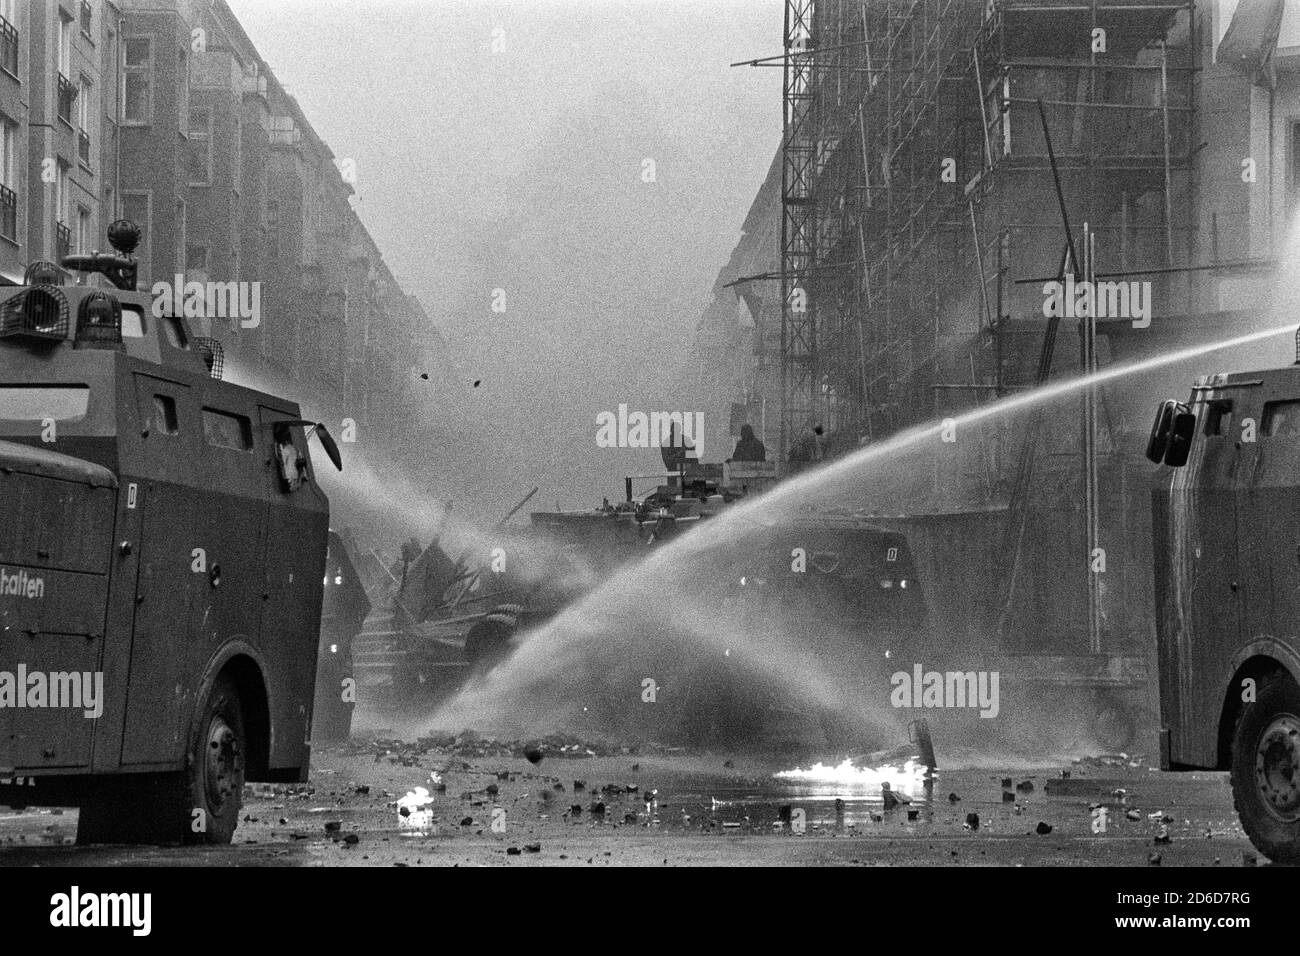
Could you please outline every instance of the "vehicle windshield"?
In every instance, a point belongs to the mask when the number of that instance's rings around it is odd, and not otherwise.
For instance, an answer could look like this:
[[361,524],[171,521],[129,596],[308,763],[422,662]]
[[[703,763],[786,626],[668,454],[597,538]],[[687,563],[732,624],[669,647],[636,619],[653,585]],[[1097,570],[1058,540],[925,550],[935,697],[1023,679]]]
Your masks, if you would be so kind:
[[71,385],[43,385],[0,385],[0,422],[76,421],[85,417],[89,401],[89,387],[83,384]]

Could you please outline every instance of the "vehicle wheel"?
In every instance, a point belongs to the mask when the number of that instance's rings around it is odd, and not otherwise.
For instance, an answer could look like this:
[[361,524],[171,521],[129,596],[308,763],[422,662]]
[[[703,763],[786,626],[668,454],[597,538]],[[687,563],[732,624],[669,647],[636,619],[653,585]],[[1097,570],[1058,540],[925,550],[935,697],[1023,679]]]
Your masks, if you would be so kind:
[[1232,744],[1231,779],[1235,805],[1245,831],[1256,848],[1276,863],[1300,863],[1300,687],[1286,674],[1278,674],[1261,682],[1256,701],[1245,705],[1237,721]]
[[213,687],[197,725],[191,749],[186,776],[187,801],[186,816],[192,822],[199,816],[193,812],[200,809],[206,822],[206,831],[194,832],[194,825],[186,825],[184,837],[186,843],[229,844],[238,824],[244,785],[246,740],[239,697],[234,684],[225,678],[219,678]]
[[510,640],[514,633],[515,628],[505,621],[488,618],[475,623],[467,636],[465,646],[465,654],[473,672],[480,675],[485,674],[498,664],[508,655],[510,648]]
[[97,782],[94,791],[82,803],[78,820],[77,843],[230,844],[238,822],[244,783],[245,736],[239,697],[232,682],[220,677],[213,687],[195,726],[185,770],[179,773],[124,775]]

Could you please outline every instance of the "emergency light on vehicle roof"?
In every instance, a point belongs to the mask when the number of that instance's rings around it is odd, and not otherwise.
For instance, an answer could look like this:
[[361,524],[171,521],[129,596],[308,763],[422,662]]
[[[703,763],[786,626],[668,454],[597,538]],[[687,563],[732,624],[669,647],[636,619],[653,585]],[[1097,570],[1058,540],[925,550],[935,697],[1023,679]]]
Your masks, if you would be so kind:
[[19,337],[50,341],[61,341],[67,338],[69,326],[69,309],[67,299],[56,286],[38,286],[19,293],[0,305],[0,337]]
[[94,292],[84,298],[79,308],[75,348],[111,348],[122,349],[122,311],[120,302],[114,297],[102,292]]

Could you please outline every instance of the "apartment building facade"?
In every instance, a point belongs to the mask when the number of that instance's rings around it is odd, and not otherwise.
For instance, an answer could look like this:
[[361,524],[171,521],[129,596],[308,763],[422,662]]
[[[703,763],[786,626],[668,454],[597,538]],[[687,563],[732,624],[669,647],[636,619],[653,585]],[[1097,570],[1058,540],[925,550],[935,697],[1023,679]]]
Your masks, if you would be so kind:
[[116,5],[105,0],[0,0],[0,275],[16,281],[32,261],[54,261],[72,252],[88,252],[104,244],[98,239],[116,209],[118,182],[118,62],[120,54],[121,14]]
[[352,178],[266,64],[224,0],[0,0],[0,281],[19,281],[30,264],[103,248],[106,225],[123,216],[141,226],[140,282],[210,281],[258,284],[260,303],[258,321],[199,319],[197,333],[217,338],[250,381],[293,392],[315,415],[357,422],[358,434],[379,440],[395,436],[415,415],[415,384],[443,343],[426,316],[404,293],[351,204]]

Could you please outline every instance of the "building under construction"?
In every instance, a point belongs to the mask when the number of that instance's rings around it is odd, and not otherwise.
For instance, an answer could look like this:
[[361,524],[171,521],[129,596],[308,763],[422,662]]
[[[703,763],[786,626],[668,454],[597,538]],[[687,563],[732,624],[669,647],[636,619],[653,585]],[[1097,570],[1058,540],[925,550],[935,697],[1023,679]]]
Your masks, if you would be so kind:
[[[1090,0],[787,0],[782,53],[746,63],[783,71],[785,137],[699,329],[702,385],[735,423],[746,418],[784,462],[803,456],[815,427],[817,456],[834,456],[1042,383],[1259,328],[1300,178],[1300,56],[1283,0]],[[1083,392],[1067,406],[978,426],[978,439],[958,441],[933,454],[925,487],[906,502],[863,499],[844,506],[906,527],[928,589],[931,623],[951,641],[1015,657],[1022,677],[1050,675],[1091,687],[1141,688],[1153,640],[1148,488],[1141,452],[1156,398],[1186,392],[1191,373],[1185,365]],[[1045,283],[1067,277],[1130,285],[1146,304],[1080,317],[1045,308]]]

